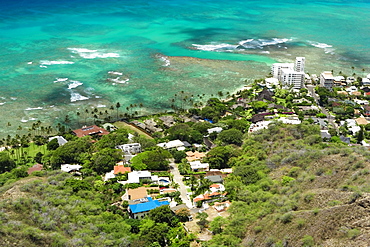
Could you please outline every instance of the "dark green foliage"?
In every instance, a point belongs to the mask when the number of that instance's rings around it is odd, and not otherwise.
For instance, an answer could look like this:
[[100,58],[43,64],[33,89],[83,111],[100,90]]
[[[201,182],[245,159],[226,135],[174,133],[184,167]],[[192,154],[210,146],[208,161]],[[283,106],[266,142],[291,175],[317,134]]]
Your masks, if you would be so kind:
[[43,154],[40,152],[36,153],[36,154],[34,158],[34,161],[38,163],[41,163],[42,161]]
[[170,151],[174,159],[175,163],[179,163],[183,160],[182,159],[186,158],[187,155],[186,154],[184,151],[178,151],[174,149]]
[[11,171],[14,167],[15,169],[16,165],[13,159],[11,159],[11,158],[7,152],[0,152],[0,173],[5,173],[3,172]]
[[156,147],[156,148],[150,151],[146,151],[141,153],[136,156],[131,160],[132,166],[135,170],[142,170],[146,169],[153,170],[168,170],[169,164],[169,163],[168,159],[172,157],[172,156],[169,151],[163,149],[159,147]]
[[235,176],[239,176],[244,184],[246,185],[250,184],[255,183],[262,178],[260,174],[258,169],[249,165],[250,166],[238,166],[234,167],[234,174]]
[[238,151],[234,148],[231,146],[219,146],[214,148],[210,151],[207,154],[205,161],[209,163],[211,168],[216,169],[221,169],[225,168],[230,167],[229,162],[230,158],[234,157],[238,155]]
[[170,140],[174,140],[178,139],[183,141],[187,141],[190,143],[201,143],[203,138],[203,135],[198,131],[194,129],[187,124],[183,123],[180,123],[168,129],[167,131],[169,135],[168,137]]
[[87,161],[85,160],[89,160],[91,144],[91,139],[88,137],[82,137],[84,138],[80,138],[75,141],[70,141],[62,146],[61,146],[54,151],[50,159],[50,162],[53,169],[59,169],[61,164],[66,164],[83,163]]
[[91,168],[96,172],[99,174],[104,174],[102,173],[110,172],[118,161],[122,160],[122,156],[123,154],[121,150],[116,149],[104,148],[98,152],[93,155],[92,159]]
[[59,146],[58,140],[59,139],[55,138],[53,139],[47,143],[47,149],[50,150],[56,150]]
[[128,134],[127,130],[123,129],[119,129],[107,135],[102,136],[100,140],[94,144],[94,145],[97,150],[105,148],[115,148],[115,146],[120,145],[122,145],[128,143]]
[[217,139],[221,141],[224,144],[234,144],[239,146],[242,144],[243,134],[240,130],[233,128],[232,129],[226,130],[223,131],[219,134]]
[[157,223],[165,223],[172,227],[176,226],[179,221],[178,220],[178,219],[175,215],[167,205],[164,205],[151,210],[148,215],[148,217],[152,220]]

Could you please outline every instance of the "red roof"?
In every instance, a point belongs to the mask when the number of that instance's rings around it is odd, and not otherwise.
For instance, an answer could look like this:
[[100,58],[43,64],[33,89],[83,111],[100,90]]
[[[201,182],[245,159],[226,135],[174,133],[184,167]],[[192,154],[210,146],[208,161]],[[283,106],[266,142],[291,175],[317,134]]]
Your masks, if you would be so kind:
[[95,125],[93,125],[91,126],[83,127],[83,128],[75,130],[72,132],[78,137],[82,137],[90,135],[97,135],[102,136],[100,135],[105,135],[109,134],[109,132],[103,128],[101,128]]
[[28,169],[27,173],[30,174],[35,171],[41,171],[43,167],[43,165],[41,164],[35,164],[35,165]]
[[114,173],[115,175],[119,173],[122,173],[123,174],[127,172],[131,172],[131,167],[125,167],[121,165],[119,166],[114,166]]
[[213,184],[209,187],[218,188],[221,186],[218,184]]

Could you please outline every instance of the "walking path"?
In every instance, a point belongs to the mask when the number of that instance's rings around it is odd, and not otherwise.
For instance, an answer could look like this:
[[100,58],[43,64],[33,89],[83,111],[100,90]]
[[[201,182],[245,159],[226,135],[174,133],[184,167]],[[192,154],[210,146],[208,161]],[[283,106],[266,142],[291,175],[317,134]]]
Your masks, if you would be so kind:
[[192,203],[187,194],[187,189],[185,185],[182,180],[183,177],[181,176],[176,163],[170,163],[171,171],[171,172],[174,176],[173,178],[175,183],[178,183],[180,187],[178,189],[180,192],[180,197],[189,209],[193,208]]

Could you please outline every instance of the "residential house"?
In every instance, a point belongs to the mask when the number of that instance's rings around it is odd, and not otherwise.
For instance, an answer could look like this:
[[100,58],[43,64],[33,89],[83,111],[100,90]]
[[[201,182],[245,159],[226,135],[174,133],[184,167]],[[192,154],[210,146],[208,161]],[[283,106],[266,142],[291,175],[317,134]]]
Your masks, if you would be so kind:
[[359,125],[367,125],[368,123],[368,121],[364,118],[363,118],[359,117],[361,118],[356,118],[355,120],[358,126]]
[[221,192],[225,191],[225,188],[223,184],[217,183],[219,184],[214,184],[210,185],[209,190],[212,192]]
[[145,197],[147,198],[144,198],[132,201],[129,202],[128,211],[130,218],[137,219],[143,219],[149,212],[151,210],[164,205],[168,205],[171,203],[169,203],[167,198],[162,198],[158,200],[154,200],[150,197]]
[[184,148],[184,143],[182,141],[178,140],[172,140],[174,141],[170,141],[166,143],[160,143],[156,145],[163,148],[163,149],[167,149],[176,148],[176,149],[180,148]]
[[257,99],[259,101],[267,100],[268,101],[274,101],[274,99],[272,98],[274,94],[274,93],[265,88],[266,89],[264,89],[258,94]]
[[114,175],[116,175],[120,173],[123,174],[132,172],[131,171],[131,167],[127,167],[120,165],[116,166],[114,166]]
[[128,144],[118,145],[114,148],[119,149],[121,149],[126,155],[130,155],[134,154],[141,153],[141,144],[139,143],[130,143]]
[[214,133],[214,132],[218,133],[222,132],[223,129],[220,127],[215,127],[213,128],[207,129],[208,134]]
[[219,200],[226,196],[227,193],[213,192],[209,193],[209,192],[204,193],[206,194],[196,196],[193,200],[193,204],[196,205],[196,203],[200,201],[207,202],[211,202],[217,200]]
[[78,172],[82,167],[81,165],[77,165],[63,164],[65,165],[61,165],[61,170],[68,173],[74,172]]
[[330,140],[332,136],[331,135],[328,131],[329,130],[320,130],[321,136],[321,137],[324,141],[328,141]]
[[172,127],[176,122],[177,121],[175,121],[173,116],[169,115],[170,116],[162,116],[158,118],[163,121],[163,125],[168,128]]
[[55,137],[50,137],[48,141],[50,142],[51,140],[56,139],[57,139],[57,141],[59,145],[60,146],[61,146],[68,142],[63,136],[53,136]]
[[37,171],[41,171],[43,169],[43,165],[41,164],[36,164],[34,165],[27,170],[27,172],[29,175],[33,172]]
[[156,175],[151,175],[151,172],[147,171],[135,171],[128,173],[128,181],[127,179],[126,183],[139,183],[144,180],[148,180],[152,182],[153,183],[158,183],[158,176]]
[[207,163],[202,163],[198,160],[195,161],[191,162],[189,162],[189,163],[191,167],[191,170],[195,172],[206,171],[210,170],[209,169],[209,164]]
[[159,187],[138,187],[140,188],[132,189],[127,189],[126,193],[125,194],[122,198],[123,200],[128,201],[132,200],[136,200],[148,197],[150,193],[148,193],[152,190],[158,191],[157,194],[159,194]]
[[80,129],[73,130],[72,133],[78,137],[91,136],[100,136],[109,134],[109,131],[108,131],[103,128],[101,128],[95,125],[90,126],[84,127]]
[[186,153],[187,157],[186,158],[188,162],[193,162],[191,161],[199,160],[203,159],[206,155],[206,154],[201,152],[195,151],[196,152],[189,151],[187,152]]
[[363,106],[364,111],[364,115],[369,116],[370,116],[370,106],[368,105],[364,105],[366,106]]
[[231,203],[230,201],[225,201],[223,202],[215,202],[213,207],[214,207],[215,210],[219,212],[225,211],[226,209],[230,207]]
[[273,121],[262,121],[257,123],[252,123],[249,128],[248,132],[255,132],[263,129],[267,129],[269,124]]
[[204,178],[211,180],[213,183],[219,184],[217,183],[223,183],[223,179],[221,175],[215,175],[213,176],[208,176]]
[[320,74],[320,86],[324,87],[331,90],[334,84],[334,77],[331,71],[324,71],[324,72]]

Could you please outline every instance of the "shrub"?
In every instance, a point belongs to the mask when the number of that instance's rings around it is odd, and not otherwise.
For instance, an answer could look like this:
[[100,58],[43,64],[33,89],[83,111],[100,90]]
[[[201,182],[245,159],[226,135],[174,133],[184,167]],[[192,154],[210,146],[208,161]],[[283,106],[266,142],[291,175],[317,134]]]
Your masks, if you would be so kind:
[[334,201],[329,201],[328,204],[330,206],[334,206],[342,204],[342,202],[337,200],[332,200]]
[[316,208],[312,210],[312,212],[315,216],[316,215],[318,214],[320,210],[317,208]]
[[314,193],[308,193],[304,195],[304,201],[307,203],[311,202],[313,199],[315,195]]
[[286,186],[291,182],[295,180],[294,178],[287,176],[283,176],[282,179],[282,185],[285,186]]
[[298,229],[302,229],[305,225],[306,223],[305,219],[301,218],[300,218],[298,219],[297,220],[297,227]]
[[285,224],[291,222],[293,218],[293,217],[292,213],[289,212],[284,214],[280,217],[281,222]]
[[256,226],[255,228],[254,226],[254,231],[256,234],[259,233],[263,230],[263,227],[261,226]]
[[305,235],[302,240],[302,246],[307,247],[315,246],[313,245],[315,244],[314,241],[313,237],[309,235]]
[[353,239],[360,235],[361,234],[360,230],[359,230],[355,228],[353,229],[348,230],[347,234],[348,238]]

